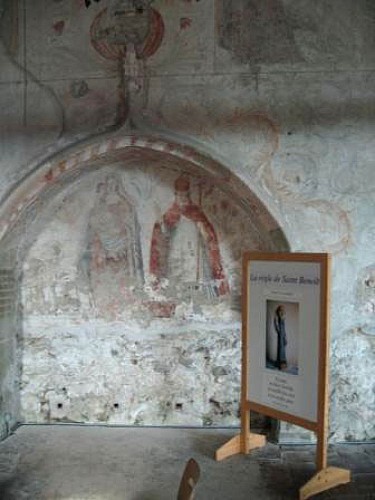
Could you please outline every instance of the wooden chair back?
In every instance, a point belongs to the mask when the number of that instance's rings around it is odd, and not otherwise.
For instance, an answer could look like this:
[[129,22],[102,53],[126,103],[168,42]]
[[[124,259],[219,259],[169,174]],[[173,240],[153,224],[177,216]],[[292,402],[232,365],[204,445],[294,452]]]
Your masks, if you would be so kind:
[[194,492],[195,488],[200,476],[200,469],[198,463],[192,458],[187,462],[181,479],[177,497],[177,500],[193,500],[194,496]]

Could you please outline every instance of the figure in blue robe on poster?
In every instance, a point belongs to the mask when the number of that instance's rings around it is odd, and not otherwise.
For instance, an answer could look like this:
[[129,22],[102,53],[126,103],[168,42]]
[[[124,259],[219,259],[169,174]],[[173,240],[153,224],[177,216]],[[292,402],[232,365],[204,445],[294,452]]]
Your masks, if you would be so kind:
[[279,370],[285,370],[287,367],[286,349],[287,343],[287,338],[285,322],[286,320],[285,308],[280,304],[276,309],[275,313],[274,322],[274,326],[277,336],[277,356],[276,365]]

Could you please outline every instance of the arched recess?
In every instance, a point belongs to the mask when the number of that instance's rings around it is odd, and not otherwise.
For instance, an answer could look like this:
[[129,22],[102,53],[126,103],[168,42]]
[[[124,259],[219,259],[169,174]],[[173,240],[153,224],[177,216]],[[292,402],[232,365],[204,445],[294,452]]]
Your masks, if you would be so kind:
[[245,184],[223,165],[190,147],[152,137],[120,136],[81,146],[57,156],[39,167],[13,191],[1,207],[0,250],[4,280],[1,332],[4,349],[1,364],[1,421],[3,435],[16,421],[51,422],[55,421],[142,424],[232,425],[237,422],[240,368],[240,320],[239,311],[241,251],[245,249],[272,251],[288,250],[288,245],[282,230],[266,208]]

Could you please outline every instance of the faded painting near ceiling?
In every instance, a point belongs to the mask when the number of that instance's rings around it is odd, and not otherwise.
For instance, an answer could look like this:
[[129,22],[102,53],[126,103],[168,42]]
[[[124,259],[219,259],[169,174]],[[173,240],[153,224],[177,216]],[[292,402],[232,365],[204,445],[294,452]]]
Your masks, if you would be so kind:
[[240,63],[260,64],[287,63],[300,62],[302,59],[294,38],[293,27],[284,7],[282,0],[220,0],[219,33],[219,42],[222,47],[230,51]]
[[151,7],[151,0],[139,0],[135,2],[131,0],[111,1],[108,7],[99,12],[92,22],[90,29],[91,43],[96,52],[106,59],[117,63],[117,70],[119,75],[118,98],[118,113],[117,120],[118,124],[124,123],[132,111],[132,101],[137,94],[146,94],[146,76],[145,61],[156,52],[162,42],[164,31],[164,26],[162,18],[159,12]]
[[150,56],[155,53],[161,43],[164,29],[163,22],[160,13],[151,7],[151,0],[140,0],[137,2],[123,0],[121,1],[110,2],[109,7],[102,10],[95,18],[91,26],[91,41],[95,49],[104,57],[108,59],[117,60],[124,55],[129,48],[133,46],[138,58],[142,59]]

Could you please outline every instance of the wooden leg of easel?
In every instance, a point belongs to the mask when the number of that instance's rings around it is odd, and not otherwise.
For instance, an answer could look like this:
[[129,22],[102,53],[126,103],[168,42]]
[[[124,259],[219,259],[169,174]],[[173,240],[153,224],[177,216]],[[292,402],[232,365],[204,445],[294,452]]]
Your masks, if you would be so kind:
[[349,470],[333,467],[327,467],[319,472],[308,481],[299,491],[299,499],[304,500],[309,498],[317,494],[327,490],[335,487],[339,485],[348,483],[351,479]]
[[351,479],[351,475],[349,470],[335,467],[327,467],[327,445],[328,423],[328,418],[326,410],[329,402],[325,401],[326,395],[325,392],[323,400],[324,404],[320,408],[321,412],[320,425],[318,426],[317,437],[317,445],[316,462],[318,471],[299,491],[299,496],[300,500],[304,500],[324,491],[331,489],[339,485],[348,483]]
[[250,412],[247,410],[243,412],[241,426],[241,434],[237,435],[230,440],[218,449],[215,454],[215,460],[220,461],[231,456],[242,453],[247,454],[253,449],[265,446],[266,442],[266,438],[264,435],[256,434],[250,432]]
[[320,336],[320,354],[318,390],[318,414],[316,462],[318,471],[299,491],[299,496],[300,500],[305,500],[317,494],[335,487],[339,485],[348,483],[351,479],[351,474],[349,470],[327,466],[328,421],[329,401],[329,387],[328,375],[329,369],[328,365],[329,357],[329,324],[330,316],[329,312],[330,306],[329,296],[330,284],[330,260],[328,259],[322,267],[322,282],[324,282],[324,291],[321,300],[322,307],[321,312],[321,317],[324,321],[322,331],[323,335]]
[[247,454],[253,449],[265,446],[266,442],[266,436],[258,434],[254,434],[250,433],[248,437],[247,446],[247,451],[243,451],[242,444],[243,442],[241,433],[234,437],[218,449],[215,453],[215,460],[220,461],[231,456],[242,453]]
[[219,448],[215,453],[215,459],[216,461],[220,461],[231,456],[241,453],[241,436],[242,435],[238,434],[231,439],[226,443]]

